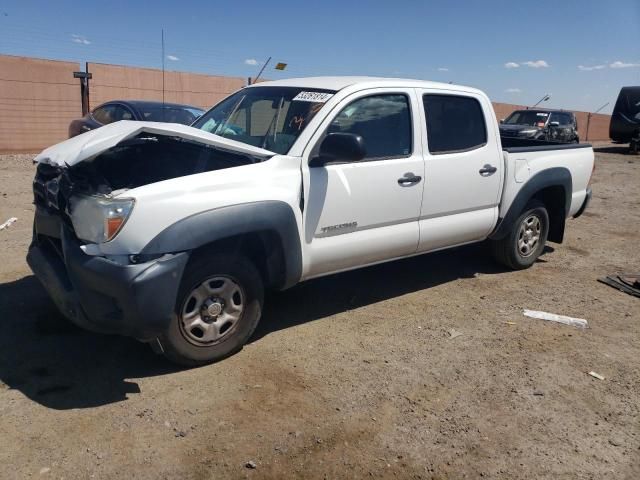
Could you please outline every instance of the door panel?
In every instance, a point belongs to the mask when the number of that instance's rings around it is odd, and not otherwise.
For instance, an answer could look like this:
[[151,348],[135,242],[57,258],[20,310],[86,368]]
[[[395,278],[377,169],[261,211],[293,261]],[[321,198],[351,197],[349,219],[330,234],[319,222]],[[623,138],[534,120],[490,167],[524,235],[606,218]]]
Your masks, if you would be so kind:
[[[424,160],[422,154],[420,133],[415,119],[405,127],[411,142],[404,147],[401,142],[395,146],[401,132],[395,132],[399,121],[394,117],[390,130],[367,119],[360,122],[354,121],[355,115],[362,115],[362,109],[354,113],[347,109],[360,99],[403,94],[409,107],[408,118],[417,110],[417,100],[412,89],[376,89],[346,97],[336,110],[337,114],[329,117],[312,141],[312,145],[320,143],[324,135],[338,125],[341,132],[360,134],[369,146],[368,151],[390,154],[384,158],[366,158],[362,161],[308,168],[308,159],[316,153],[309,152],[303,162],[303,175],[306,201],[304,216],[305,263],[304,277],[307,278],[411,254],[416,251],[418,243],[418,222],[423,186],[422,180],[414,183],[398,182],[411,174],[418,177],[424,176]],[[367,108],[379,113],[380,109],[395,108],[390,104],[386,106],[372,100]],[[385,135],[389,136],[391,143],[384,143]],[[401,155],[392,155],[399,148]]]
[[[425,136],[425,184],[419,225],[420,231],[419,251],[426,251],[484,239],[493,228],[497,220],[499,196],[502,184],[503,168],[502,153],[498,147],[493,109],[483,97],[459,92],[437,93],[421,90],[419,95],[435,95],[443,98],[430,103],[422,101],[423,126],[431,127],[431,136]],[[457,97],[464,96],[466,100],[457,98],[450,102],[446,97]],[[482,136],[481,127],[485,128],[486,134]]]

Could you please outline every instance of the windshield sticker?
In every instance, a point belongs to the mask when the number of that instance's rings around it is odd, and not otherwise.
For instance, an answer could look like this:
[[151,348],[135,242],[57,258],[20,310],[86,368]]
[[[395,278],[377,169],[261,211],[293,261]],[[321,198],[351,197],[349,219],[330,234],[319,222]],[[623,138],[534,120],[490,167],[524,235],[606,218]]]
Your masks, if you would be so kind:
[[547,117],[548,115],[548,113],[537,113],[537,116]]
[[334,94],[322,92],[316,92],[302,91],[295,96],[292,100],[295,101],[303,101],[317,103],[324,103],[328,101]]

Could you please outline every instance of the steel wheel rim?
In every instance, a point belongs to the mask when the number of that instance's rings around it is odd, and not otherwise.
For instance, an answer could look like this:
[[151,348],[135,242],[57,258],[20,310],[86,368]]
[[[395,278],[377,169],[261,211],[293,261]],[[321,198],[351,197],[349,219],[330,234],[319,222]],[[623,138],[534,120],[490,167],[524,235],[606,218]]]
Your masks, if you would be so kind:
[[185,300],[181,309],[179,321],[180,330],[184,338],[191,343],[198,346],[208,346],[218,343],[228,336],[235,330],[244,311],[244,304],[246,296],[241,286],[233,278],[222,275],[218,275],[209,278],[192,288]]
[[532,214],[524,218],[521,224],[518,231],[517,246],[519,254],[524,258],[531,256],[536,250],[539,244],[541,232],[541,221],[538,215]]

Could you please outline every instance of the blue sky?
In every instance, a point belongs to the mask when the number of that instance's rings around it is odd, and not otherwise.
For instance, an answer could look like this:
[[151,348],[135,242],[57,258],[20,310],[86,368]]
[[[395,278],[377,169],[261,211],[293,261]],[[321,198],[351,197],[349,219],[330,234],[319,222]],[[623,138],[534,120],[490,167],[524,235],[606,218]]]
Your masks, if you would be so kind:
[[265,72],[264,77],[353,74],[410,77],[470,85],[483,89],[496,101],[531,104],[547,93],[553,95],[547,106],[593,111],[608,101],[612,103],[602,111],[609,112],[622,85],[640,85],[640,0],[595,1],[583,0],[520,2],[512,0],[458,1],[306,1],[171,1],[40,1],[22,0],[0,3],[0,53],[151,67],[161,66],[161,28],[165,31],[166,69],[247,77],[255,75],[267,57],[290,64],[285,72],[274,71],[271,65]]

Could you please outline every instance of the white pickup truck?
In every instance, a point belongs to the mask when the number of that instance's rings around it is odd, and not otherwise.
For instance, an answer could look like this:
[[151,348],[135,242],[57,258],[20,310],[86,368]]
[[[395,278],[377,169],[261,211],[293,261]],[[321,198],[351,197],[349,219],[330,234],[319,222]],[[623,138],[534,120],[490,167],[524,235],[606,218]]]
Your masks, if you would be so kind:
[[515,270],[532,266],[548,241],[562,242],[566,218],[580,216],[589,202],[594,153],[587,144],[511,147],[501,144],[497,120],[488,97],[476,88],[404,79],[326,77],[265,82],[241,89],[212,108],[192,126],[143,122],[121,121],[78,136],[47,149],[36,157],[34,236],[27,261],[63,315],[75,323],[94,331],[127,335],[146,341],[176,363],[196,365],[218,360],[239,350],[252,334],[260,319],[265,289],[286,289],[311,278],[488,239],[497,260]]

